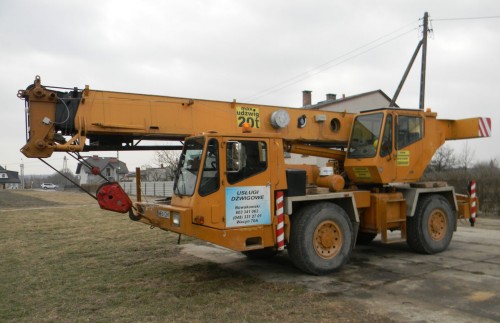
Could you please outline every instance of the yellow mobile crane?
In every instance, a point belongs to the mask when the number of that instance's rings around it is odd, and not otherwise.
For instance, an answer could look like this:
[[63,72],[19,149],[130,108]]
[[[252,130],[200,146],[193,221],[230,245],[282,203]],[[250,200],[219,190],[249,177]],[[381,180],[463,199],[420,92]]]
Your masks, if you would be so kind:
[[[472,202],[470,197],[455,194],[454,188],[442,183],[424,183],[418,182],[435,151],[447,140],[464,139],[490,136],[491,122],[489,118],[475,118],[459,120],[439,120],[435,112],[394,108],[381,108],[356,114],[249,104],[92,90],[87,86],[83,89],[45,87],[38,76],[32,84],[17,95],[26,101],[27,143],[20,151],[29,158],[46,158],[57,152],[76,153],[95,150],[121,150],[160,149],[153,146],[140,146],[138,142],[147,140],[182,141],[182,147],[163,146],[162,150],[182,148],[171,199],[154,203],[140,201],[132,203],[117,183],[105,184],[98,189],[97,198],[102,208],[128,214],[132,220],[173,232],[194,237],[253,256],[269,256],[286,249],[292,261],[300,269],[311,274],[326,274],[338,269],[347,261],[356,242],[369,242],[379,233],[384,243],[406,241],[415,252],[433,254],[447,249],[459,218],[469,218]],[[285,164],[285,152],[324,157],[333,161],[334,169],[326,168],[326,174],[320,173],[316,167]],[[399,229],[401,237],[389,239],[387,232]]]

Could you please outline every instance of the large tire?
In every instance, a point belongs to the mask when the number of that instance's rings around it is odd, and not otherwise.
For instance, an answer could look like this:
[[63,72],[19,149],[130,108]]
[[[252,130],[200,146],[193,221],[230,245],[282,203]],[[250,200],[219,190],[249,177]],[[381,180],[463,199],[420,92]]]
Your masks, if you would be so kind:
[[434,254],[445,250],[448,246],[452,238],[456,225],[456,218],[448,200],[441,195],[431,195],[425,196],[418,201],[416,212],[413,217],[407,217],[407,242],[410,248],[419,253],[426,254]]
[[345,211],[337,205],[327,202],[322,202],[309,205],[303,208],[291,216],[290,241],[288,247],[288,252],[291,259],[295,266],[304,272],[316,275],[321,275],[328,274],[337,270],[343,266],[349,258],[353,247],[353,231],[351,222]]

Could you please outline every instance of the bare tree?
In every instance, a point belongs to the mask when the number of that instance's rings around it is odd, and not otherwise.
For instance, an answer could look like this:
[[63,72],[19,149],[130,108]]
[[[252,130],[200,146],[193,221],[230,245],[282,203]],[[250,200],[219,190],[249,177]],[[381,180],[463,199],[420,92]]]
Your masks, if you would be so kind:
[[142,170],[144,170],[149,169],[154,167],[149,163],[147,163],[140,166],[141,171]]
[[437,172],[440,172],[448,170],[454,167],[456,162],[456,159],[453,148],[445,145],[439,148],[434,155],[430,163],[433,170]]
[[498,162],[495,158],[488,161],[482,161],[474,164],[474,165],[470,170],[470,178],[476,180],[476,192],[480,202],[479,205],[481,211],[493,214],[500,215],[500,208],[498,202],[500,199],[500,170],[498,166]]
[[462,150],[459,155],[458,160],[458,166],[462,169],[463,169],[465,173],[465,177],[467,177],[467,172],[470,168],[471,167],[474,160],[475,150],[468,145],[468,140],[466,140]]
[[175,170],[176,170],[180,154],[180,151],[164,150],[159,151],[155,151],[154,162],[159,168],[164,168],[167,180],[173,180],[175,176]]

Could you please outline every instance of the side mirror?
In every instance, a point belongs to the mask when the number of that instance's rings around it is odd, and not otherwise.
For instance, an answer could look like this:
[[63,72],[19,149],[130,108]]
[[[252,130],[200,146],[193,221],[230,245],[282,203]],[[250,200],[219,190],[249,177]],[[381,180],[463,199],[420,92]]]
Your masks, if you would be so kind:
[[226,153],[227,151],[226,160],[226,172],[231,173],[235,173],[239,172],[242,168],[242,146],[241,142],[235,141],[228,141],[227,144],[227,148]]

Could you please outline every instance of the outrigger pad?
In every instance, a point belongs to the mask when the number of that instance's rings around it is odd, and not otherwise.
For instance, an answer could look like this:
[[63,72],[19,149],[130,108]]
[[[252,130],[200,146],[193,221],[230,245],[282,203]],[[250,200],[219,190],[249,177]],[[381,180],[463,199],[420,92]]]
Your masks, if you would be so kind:
[[111,183],[105,183],[100,186],[97,190],[96,195],[99,206],[103,209],[115,212],[122,213],[126,213],[130,210],[132,206],[132,202],[128,196],[122,188],[116,181]]

